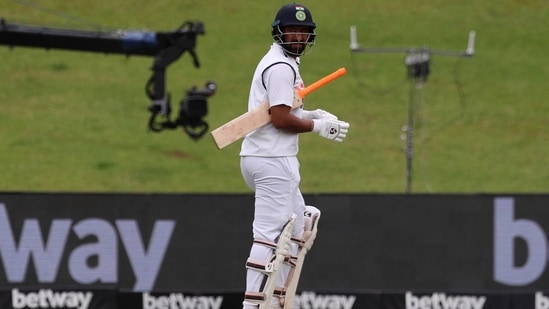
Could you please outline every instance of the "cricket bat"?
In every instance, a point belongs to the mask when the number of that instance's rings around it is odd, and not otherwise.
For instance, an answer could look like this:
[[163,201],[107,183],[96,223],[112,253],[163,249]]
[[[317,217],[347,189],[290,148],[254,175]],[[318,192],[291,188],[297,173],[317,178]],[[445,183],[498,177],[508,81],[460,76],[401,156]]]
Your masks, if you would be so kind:
[[[222,149],[243,137],[247,134],[270,122],[269,103],[265,102],[255,109],[247,112],[219,127],[210,133],[218,149]],[[346,74],[346,68],[341,68],[324,77],[303,89],[295,91],[292,109],[298,108],[303,104],[302,100],[305,96],[334,80]]]

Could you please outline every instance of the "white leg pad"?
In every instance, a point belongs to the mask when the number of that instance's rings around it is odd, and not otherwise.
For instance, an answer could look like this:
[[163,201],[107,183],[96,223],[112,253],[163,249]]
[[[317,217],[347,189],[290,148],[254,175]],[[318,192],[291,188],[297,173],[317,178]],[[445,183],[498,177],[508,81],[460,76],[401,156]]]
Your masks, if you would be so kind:
[[284,309],[292,309],[293,304],[305,257],[308,252],[311,248],[317,235],[317,231],[318,223],[321,213],[318,209],[312,206],[306,206],[305,217],[305,230],[302,239],[292,239],[299,243],[299,249],[297,257],[295,261],[295,267],[291,270],[285,285],[285,292],[280,297],[280,302]]
[[280,268],[289,254],[291,239],[296,217],[294,214],[286,224],[280,235],[276,244],[260,240],[254,240],[254,242],[267,246],[273,249],[273,258],[266,264],[262,264],[252,260],[248,260],[246,264],[247,268],[253,269],[262,273],[266,276],[266,280],[264,284],[261,292],[251,292],[247,291],[244,298],[248,301],[259,305],[258,309],[265,309],[272,308],[272,304],[275,287]]

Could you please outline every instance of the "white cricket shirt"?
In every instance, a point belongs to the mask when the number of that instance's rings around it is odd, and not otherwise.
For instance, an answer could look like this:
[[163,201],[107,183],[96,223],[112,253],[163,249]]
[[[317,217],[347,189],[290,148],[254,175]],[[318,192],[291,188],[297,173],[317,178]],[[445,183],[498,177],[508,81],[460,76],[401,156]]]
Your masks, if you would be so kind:
[[[282,104],[292,106],[295,89],[300,89],[304,88],[303,81],[299,73],[298,62],[300,60],[285,55],[281,46],[275,43],[273,43],[269,51],[261,60],[257,66],[254,73],[249,95],[248,107],[248,111],[252,110],[265,102],[269,102],[270,107]],[[283,156],[296,156],[299,150],[298,139],[299,134],[276,129],[271,123],[269,123],[254,131],[246,135],[242,143],[240,155],[245,156],[279,157]],[[290,112],[300,118],[302,108],[296,108]]]

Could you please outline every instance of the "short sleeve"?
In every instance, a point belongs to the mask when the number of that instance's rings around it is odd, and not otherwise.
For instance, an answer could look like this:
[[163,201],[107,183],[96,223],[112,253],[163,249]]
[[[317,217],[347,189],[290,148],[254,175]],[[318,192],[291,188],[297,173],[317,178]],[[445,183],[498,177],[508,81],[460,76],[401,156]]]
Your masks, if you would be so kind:
[[279,63],[268,68],[263,75],[264,82],[267,92],[267,98],[270,106],[274,106],[283,104],[284,105],[292,106],[294,95],[295,71],[288,63]]

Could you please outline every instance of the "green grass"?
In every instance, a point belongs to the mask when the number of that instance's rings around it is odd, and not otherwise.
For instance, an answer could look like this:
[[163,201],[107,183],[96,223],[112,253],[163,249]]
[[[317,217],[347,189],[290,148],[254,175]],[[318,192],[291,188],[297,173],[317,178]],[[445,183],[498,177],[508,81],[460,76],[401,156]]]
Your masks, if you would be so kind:
[[[547,192],[549,185],[549,89],[548,34],[549,7],[546,1],[471,1],[349,1],[318,1],[306,3],[313,13],[317,25],[318,41],[311,54],[303,57],[301,71],[305,80],[310,83],[340,67],[347,67],[349,74],[309,96],[306,101],[308,108],[323,108],[350,122],[352,130],[343,144],[334,143],[311,134],[301,136],[302,190],[307,193],[350,192],[397,193],[405,191],[405,157],[402,151],[401,127],[407,123],[409,97],[412,84],[407,78],[403,54],[351,54],[349,50],[349,27],[356,24],[360,44],[364,47],[429,47],[433,49],[464,50],[470,29],[478,32],[475,57],[458,60],[451,57],[433,56],[430,76],[422,91],[423,98],[416,107],[416,133],[414,142],[413,191],[438,193]],[[191,193],[214,192],[250,192],[239,175],[239,142],[219,152],[208,135],[195,142],[179,131],[168,131],[158,134],[146,132],[148,100],[143,92],[153,58],[24,48],[0,46],[0,162],[0,191],[165,192]],[[171,31],[185,20],[202,20],[207,34],[199,37],[197,51],[202,67],[195,70],[188,54],[168,68],[168,87],[175,108],[186,90],[193,85],[200,87],[209,79],[218,82],[218,91],[209,101],[209,114],[205,119],[213,129],[245,111],[250,79],[257,62],[270,45],[270,22],[277,10],[285,1],[59,1],[8,1],[4,2],[0,16],[10,21],[45,26],[94,30],[93,25],[100,25],[106,29],[143,29],[153,31]]]

